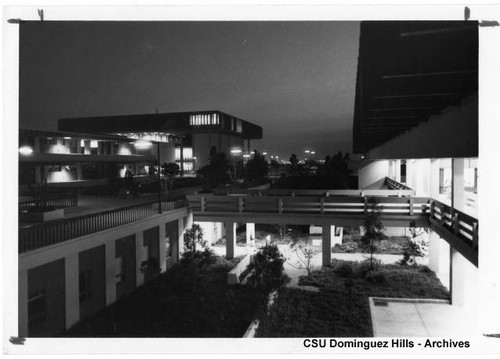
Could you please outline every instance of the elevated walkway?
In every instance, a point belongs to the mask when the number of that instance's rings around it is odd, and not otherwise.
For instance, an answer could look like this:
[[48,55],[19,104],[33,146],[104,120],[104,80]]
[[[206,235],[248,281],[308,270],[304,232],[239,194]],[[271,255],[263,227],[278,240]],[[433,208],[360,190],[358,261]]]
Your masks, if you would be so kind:
[[[323,252],[329,251],[330,234],[326,237],[326,233],[330,233],[329,226],[362,226],[371,202],[376,203],[385,227],[418,227],[431,228],[435,231],[468,260],[478,267],[478,220],[468,215],[431,198],[425,197],[369,196],[331,196],[324,191],[325,195],[308,196],[286,195],[277,195],[271,192],[269,196],[265,195],[266,191],[250,192],[240,192],[223,194],[199,194],[186,196],[190,207],[193,212],[194,220],[200,222],[224,222],[228,228],[236,223],[297,224],[314,224],[323,226]],[[324,264],[328,265],[330,256],[324,258]],[[230,238],[233,231],[228,230]]]

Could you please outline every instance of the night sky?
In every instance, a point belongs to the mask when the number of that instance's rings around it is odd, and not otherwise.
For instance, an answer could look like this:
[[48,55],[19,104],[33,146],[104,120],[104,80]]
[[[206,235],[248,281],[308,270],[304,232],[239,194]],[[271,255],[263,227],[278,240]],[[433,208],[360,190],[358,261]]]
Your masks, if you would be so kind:
[[316,150],[318,159],[340,151],[352,151],[352,128],[359,35],[359,22],[136,22],[27,22],[21,26],[20,48],[20,128],[57,130],[57,120],[61,118],[187,111],[219,110],[262,126],[264,135],[261,141],[252,141],[252,148],[288,158],[291,153],[303,154],[305,149]]

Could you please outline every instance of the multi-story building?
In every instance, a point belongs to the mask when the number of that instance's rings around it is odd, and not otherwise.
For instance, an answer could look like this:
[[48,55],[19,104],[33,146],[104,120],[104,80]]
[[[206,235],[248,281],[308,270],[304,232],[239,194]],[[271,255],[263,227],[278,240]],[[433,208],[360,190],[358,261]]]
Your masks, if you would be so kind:
[[131,138],[157,141],[160,145],[161,150],[160,154],[161,162],[175,162],[179,164],[181,173],[192,173],[209,163],[210,152],[213,146],[219,152],[223,152],[232,160],[233,165],[245,154],[250,154],[250,139],[262,139],[262,127],[219,111],[201,111],[199,112],[188,112],[118,116],[60,119],[59,124],[59,130],[68,131],[121,135]]
[[359,187],[374,189],[386,186],[405,186],[414,190],[417,197],[431,198],[431,208],[429,230],[429,266],[451,291],[452,303],[468,309],[477,309],[478,291],[478,203],[477,199],[478,175],[478,23],[458,21],[454,22],[363,22],[361,26],[353,134],[354,152],[362,155],[363,161],[358,165]]

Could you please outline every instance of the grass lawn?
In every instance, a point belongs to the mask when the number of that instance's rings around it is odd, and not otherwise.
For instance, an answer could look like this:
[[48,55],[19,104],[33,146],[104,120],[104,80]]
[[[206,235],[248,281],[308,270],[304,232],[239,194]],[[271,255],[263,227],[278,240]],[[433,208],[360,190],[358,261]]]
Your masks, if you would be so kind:
[[[393,237],[388,237],[380,241],[376,242],[376,250],[374,253],[382,254],[386,254],[403,255],[403,254],[410,238],[402,236],[395,236]],[[332,249],[332,253],[365,253],[366,251],[361,246],[361,236],[358,234],[352,234],[348,235],[344,235],[343,241],[342,245],[335,245]]]
[[[267,316],[262,316],[257,335],[261,337],[369,337],[373,336],[368,296],[410,298],[426,298],[449,299],[449,294],[432,272],[425,267],[412,268],[395,265],[382,265],[376,270],[370,274],[364,275],[366,265],[354,262],[334,261],[332,267],[313,272],[310,278],[302,277],[299,284],[320,287],[320,292],[314,292],[290,288],[282,288],[279,293],[278,299]],[[338,270],[339,266],[350,266],[354,272]]]
[[226,285],[227,273],[241,258],[230,260],[219,258],[217,263],[198,269],[183,265],[178,265],[142,286],[129,295],[120,299],[115,303],[79,323],[61,336],[69,337],[242,337],[250,323],[255,317],[265,301],[265,296],[249,286],[230,286]]

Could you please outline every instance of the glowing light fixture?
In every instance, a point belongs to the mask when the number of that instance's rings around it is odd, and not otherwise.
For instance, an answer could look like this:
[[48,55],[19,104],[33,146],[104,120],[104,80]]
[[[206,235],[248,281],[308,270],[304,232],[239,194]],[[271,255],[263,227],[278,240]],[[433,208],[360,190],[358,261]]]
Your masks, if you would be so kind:
[[19,148],[19,153],[23,155],[29,155],[33,153],[33,148],[29,146],[23,146]]
[[309,152],[314,155],[315,154],[317,153],[314,151]]
[[96,140],[91,140],[90,143],[90,147],[93,148],[97,148],[98,146],[98,141]]
[[138,149],[143,149],[150,148],[152,145],[152,143],[148,141],[140,140],[135,142],[134,141],[134,146]]
[[233,149],[229,152],[232,154],[238,154],[242,153],[242,150],[240,149]]
[[68,136],[64,137],[62,137],[64,138],[62,139],[69,140],[72,138]]
[[310,150],[305,150],[305,153],[310,153]]
[[80,142],[80,147],[84,147],[85,145],[85,140],[82,139]]
[[246,158],[250,158],[250,154],[244,154],[243,157]]
[[261,153],[265,156],[266,154],[267,156],[267,152],[266,152]]

